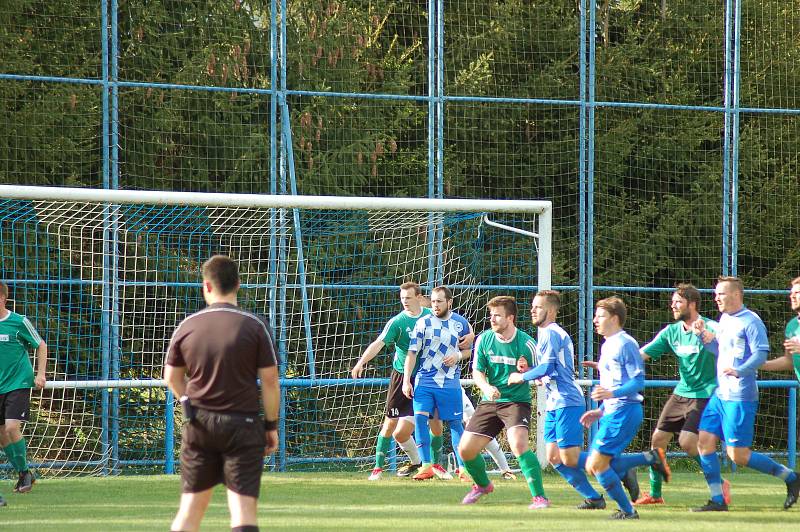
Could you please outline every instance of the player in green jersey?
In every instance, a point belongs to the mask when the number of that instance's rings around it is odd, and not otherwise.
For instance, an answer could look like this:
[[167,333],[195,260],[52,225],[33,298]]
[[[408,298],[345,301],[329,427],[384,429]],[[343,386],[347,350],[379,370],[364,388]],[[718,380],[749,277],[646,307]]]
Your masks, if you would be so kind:
[[[379,480],[382,476],[386,463],[386,457],[392,437],[409,457],[409,462],[398,469],[398,476],[409,476],[419,468],[421,461],[413,435],[415,428],[411,401],[402,394],[403,367],[409,346],[409,335],[419,318],[432,312],[422,306],[420,286],[414,282],[405,282],[400,287],[400,300],[403,310],[388,321],[378,338],[369,345],[352,369],[350,374],[354,379],[361,378],[366,364],[377,356],[386,345],[394,345],[394,353],[384,421],[376,442],[376,457],[375,466],[370,475],[369,480]],[[442,424],[437,420],[431,420],[432,446],[441,449],[442,435]],[[439,463],[439,467],[432,469],[442,478],[452,477]]]
[[[6,308],[8,297],[8,286],[0,281],[0,445],[9,461],[19,475],[14,491],[22,493],[29,492],[35,480],[28,467],[26,443],[22,435],[22,423],[28,420],[30,405],[30,390],[35,385],[37,389],[43,388],[46,382],[47,346],[29,320],[25,317]],[[29,350],[36,350],[37,370],[35,377],[29,357]]]
[[789,299],[791,308],[797,315],[788,322],[785,329],[784,342],[784,355],[766,362],[760,369],[771,371],[793,371],[800,382],[800,276],[791,281]]
[[509,375],[518,371],[519,359],[523,357],[527,366],[532,366],[535,355],[535,342],[529,335],[515,326],[518,310],[516,300],[509,296],[497,296],[487,303],[492,330],[483,332],[475,342],[473,362],[473,377],[482,394],[482,400],[468,424],[459,445],[458,451],[468,472],[475,482],[471,491],[462,499],[462,504],[473,504],[482,496],[492,492],[494,488],[486,473],[485,464],[480,452],[504,427],[511,451],[517,457],[532,496],[529,509],[541,509],[549,507],[551,502],[545,496],[538,459],[529,446],[529,426],[532,413],[530,385],[508,384]]
[[[676,321],[665,327],[647,344],[640,349],[644,361],[657,360],[664,354],[673,354],[678,360],[679,382],[662,410],[651,440],[651,448],[666,449],[674,434],[678,434],[678,444],[688,455],[698,461],[698,425],[704,409],[717,386],[716,369],[716,359],[713,353],[707,350],[703,343],[693,332],[692,325],[698,319],[704,320],[706,331],[715,332],[717,323],[698,314],[702,295],[692,284],[678,284],[672,295],[671,310]],[[663,504],[661,475],[650,467],[650,494],[645,493],[635,501],[634,505]],[[727,504],[730,500],[730,483],[723,480],[723,494]]]

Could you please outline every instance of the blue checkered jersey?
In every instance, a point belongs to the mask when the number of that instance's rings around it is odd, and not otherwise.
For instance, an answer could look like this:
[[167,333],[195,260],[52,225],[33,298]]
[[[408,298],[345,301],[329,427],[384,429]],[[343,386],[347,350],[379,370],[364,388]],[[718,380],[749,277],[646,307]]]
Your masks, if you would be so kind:
[[[705,346],[711,351],[717,353],[717,372],[718,386],[715,393],[720,399],[732,401],[758,401],[757,370],[767,359],[769,346],[766,328],[760,317],[752,311],[744,307],[734,314],[723,313],[720,319],[715,339]],[[725,368],[733,368],[739,373],[738,377],[722,374]]]
[[[600,386],[611,391],[621,388],[630,386],[629,382],[633,380],[644,380],[644,364],[639,351],[639,346],[635,339],[623,330],[605,339],[600,349],[600,356],[598,364]],[[607,414],[615,411],[625,404],[643,402],[643,397],[638,390],[603,400],[603,410]]]
[[446,366],[443,362],[444,357],[448,355],[455,355],[459,354],[458,343],[459,339],[469,333],[470,328],[467,320],[459,314],[452,312],[444,320],[432,315],[424,316],[417,321],[414,329],[411,333],[409,351],[418,354],[418,369],[414,386],[419,387],[460,388],[460,368],[459,363],[452,367]]
[[544,328],[538,328],[536,348],[536,360],[537,366],[524,374],[524,379],[528,381],[539,379],[544,383],[546,394],[546,410],[550,411],[565,407],[585,405],[583,392],[581,388],[575,381],[574,346],[569,334],[555,322]]

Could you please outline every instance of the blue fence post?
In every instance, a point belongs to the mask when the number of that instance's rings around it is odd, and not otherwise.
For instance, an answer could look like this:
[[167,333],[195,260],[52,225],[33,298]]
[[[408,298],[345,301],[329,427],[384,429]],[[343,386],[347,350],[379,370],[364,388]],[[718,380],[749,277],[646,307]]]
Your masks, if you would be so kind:
[[174,447],[175,443],[174,432],[174,398],[171,390],[167,388],[165,396],[165,430],[164,451],[165,455],[164,464],[164,470],[165,474],[174,474],[174,459],[175,451]]
[[787,414],[788,422],[787,447],[788,461],[788,468],[795,469],[796,465],[797,451],[797,426],[798,422],[797,417],[797,387],[790,387],[788,397],[788,410]]

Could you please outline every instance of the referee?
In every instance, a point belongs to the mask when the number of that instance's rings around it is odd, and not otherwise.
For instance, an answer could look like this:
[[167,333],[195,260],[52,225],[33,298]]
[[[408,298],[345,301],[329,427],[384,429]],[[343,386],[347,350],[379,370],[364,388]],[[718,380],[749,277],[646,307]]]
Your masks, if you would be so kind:
[[[203,295],[208,307],[183,320],[172,335],[165,364],[165,378],[173,394],[180,399],[188,422],[183,428],[181,454],[182,493],[179,510],[171,526],[172,531],[197,531],[210,501],[213,487],[220,482],[226,485],[232,532],[257,532],[257,506],[264,456],[273,453],[278,443],[277,427],[279,404],[278,360],[271,330],[266,321],[237,307],[239,280],[237,264],[227,256],[215,255],[202,265]],[[261,395],[266,419],[262,422],[259,416],[259,397],[257,379],[261,380]]]

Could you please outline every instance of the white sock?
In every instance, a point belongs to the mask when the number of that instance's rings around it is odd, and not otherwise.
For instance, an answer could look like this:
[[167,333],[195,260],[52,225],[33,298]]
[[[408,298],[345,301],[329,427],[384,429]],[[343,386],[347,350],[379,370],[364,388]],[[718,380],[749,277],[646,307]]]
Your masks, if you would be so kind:
[[486,447],[487,451],[495,462],[500,470],[501,471],[508,471],[510,468],[504,453],[496,439],[492,439],[492,440]]
[[405,442],[398,442],[398,444],[401,448],[408,456],[412,464],[417,464],[421,463],[421,460],[416,443],[413,436],[408,438]]

